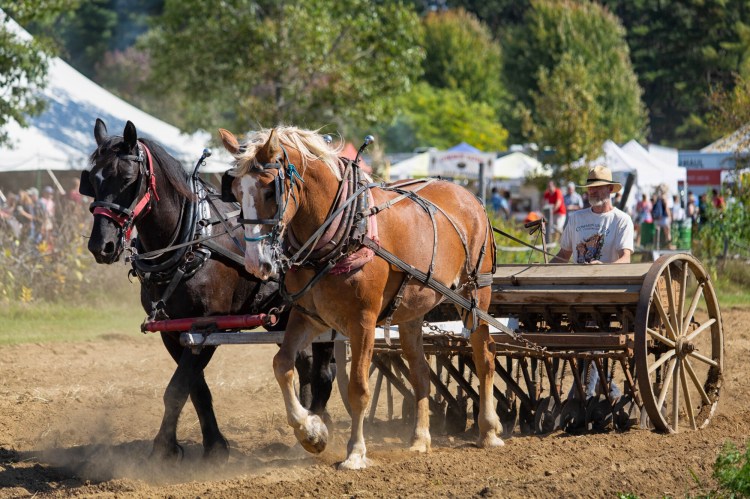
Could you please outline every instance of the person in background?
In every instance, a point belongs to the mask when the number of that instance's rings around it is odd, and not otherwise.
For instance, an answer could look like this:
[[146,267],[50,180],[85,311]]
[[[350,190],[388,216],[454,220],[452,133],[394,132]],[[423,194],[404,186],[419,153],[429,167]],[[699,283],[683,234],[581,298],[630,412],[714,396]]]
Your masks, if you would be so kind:
[[18,205],[19,197],[16,193],[9,193],[7,197],[5,205],[0,210],[0,217],[2,221],[10,230],[15,240],[19,240],[21,233],[22,225],[15,215],[16,209]]
[[678,195],[673,195],[673,202],[671,210],[672,222],[674,224],[680,224],[684,222],[686,218],[686,210],[682,206]]
[[694,226],[697,224],[698,210],[696,204],[696,199],[692,191],[688,191],[688,195],[686,209],[686,219],[690,221],[691,225]]
[[721,196],[716,188],[712,188],[712,203],[714,208],[720,211],[724,210],[726,206],[725,199]]
[[641,199],[636,206],[636,221],[635,225],[636,235],[636,240],[639,245],[641,244],[641,236],[643,224],[648,223],[653,223],[652,212],[652,205],[646,194],[643,194]]
[[657,228],[662,235],[663,233],[663,238],[659,238],[660,246],[669,246],[671,243],[671,218],[668,206],[666,194],[660,190],[657,194],[653,205],[652,216]]
[[552,216],[551,225],[552,232],[555,240],[558,240],[565,224],[566,218],[566,207],[564,201],[564,197],[561,190],[557,188],[554,181],[550,180],[548,184],[548,188],[544,193],[544,199],[547,204],[551,206]]
[[35,211],[35,204],[29,192],[32,189],[19,191],[19,200],[15,212],[16,219],[22,224],[21,239],[23,241],[35,242],[37,234]]
[[584,204],[583,199],[580,194],[577,193],[575,189],[576,185],[572,182],[567,183],[567,192],[564,197],[564,201],[567,214],[584,208]]
[[501,216],[504,220],[508,220],[510,212],[509,207],[507,201],[500,193],[498,187],[493,187],[491,191],[491,202],[493,209],[493,211],[496,216]]
[[43,241],[44,240],[50,241],[53,237],[53,233],[55,214],[55,210],[54,189],[50,186],[45,186],[42,192],[42,196],[39,201],[43,209],[41,214],[42,216],[40,222],[40,230]]

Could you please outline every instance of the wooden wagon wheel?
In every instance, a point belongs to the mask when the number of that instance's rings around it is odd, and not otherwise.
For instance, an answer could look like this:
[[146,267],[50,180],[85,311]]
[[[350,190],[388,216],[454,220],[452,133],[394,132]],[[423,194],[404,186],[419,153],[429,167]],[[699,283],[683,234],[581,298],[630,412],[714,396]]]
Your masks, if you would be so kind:
[[717,407],[722,381],[724,356],[722,323],[717,298],[709,276],[698,260],[689,254],[663,255],[651,267],[642,285],[635,321],[635,357],[637,382],[645,411],[655,429],[674,433],[685,427],[695,429],[706,427]]

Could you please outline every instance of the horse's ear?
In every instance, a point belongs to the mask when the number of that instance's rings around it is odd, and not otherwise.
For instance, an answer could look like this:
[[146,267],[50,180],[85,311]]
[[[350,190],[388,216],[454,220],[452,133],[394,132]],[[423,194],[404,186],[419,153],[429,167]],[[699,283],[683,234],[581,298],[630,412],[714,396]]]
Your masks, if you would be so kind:
[[232,133],[225,129],[219,128],[219,133],[221,137],[222,143],[227,151],[233,155],[237,155],[240,150],[240,145],[236,137]]
[[271,161],[277,156],[281,149],[280,143],[278,138],[276,134],[276,129],[272,129],[266,142],[261,148],[256,156],[261,156],[267,161]]
[[97,118],[94,129],[94,134],[97,145],[101,145],[108,137],[107,129],[105,123],[99,118]]
[[125,126],[123,134],[124,139],[127,145],[133,150],[136,146],[138,137],[137,136],[137,132],[135,127],[133,123],[128,120]]

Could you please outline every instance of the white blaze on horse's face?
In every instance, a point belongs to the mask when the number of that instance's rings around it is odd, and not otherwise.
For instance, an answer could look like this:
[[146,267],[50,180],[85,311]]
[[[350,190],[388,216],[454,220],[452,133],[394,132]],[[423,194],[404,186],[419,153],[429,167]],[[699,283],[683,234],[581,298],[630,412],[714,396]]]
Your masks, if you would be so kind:
[[[247,271],[262,280],[266,280],[276,273],[276,262],[274,258],[269,238],[263,238],[262,229],[265,225],[257,224],[246,224],[244,228],[245,234],[245,267]],[[267,218],[259,215],[258,204],[262,203],[261,192],[261,185],[258,178],[250,175],[246,175],[240,178],[242,197],[242,209],[244,218],[249,219]]]

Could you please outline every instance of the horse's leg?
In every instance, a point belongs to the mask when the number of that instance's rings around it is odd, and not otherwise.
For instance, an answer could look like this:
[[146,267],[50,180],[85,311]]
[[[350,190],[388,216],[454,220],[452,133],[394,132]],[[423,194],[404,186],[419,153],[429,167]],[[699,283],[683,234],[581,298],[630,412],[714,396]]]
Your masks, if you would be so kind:
[[[498,435],[503,431],[495,408],[493,388],[494,384],[494,370],[495,344],[489,333],[489,326],[482,321],[475,331],[471,335],[470,339],[472,348],[473,360],[475,364],[480,385],[480,405],[478,418],[479,436],[478,447],[493,447],[505,445],[503,441]],[[482,287],[477,292],[478,309],[487,310],[491,296],[491,287]],[[470,330],[473,322],[471,313],[464,312],[464,323]]]
[[410,450],[420,452],[429,452],[431,444],[431,438],[429,430],[429,400],[430,388],[429,367],[425,358],[423,347],[422,328],[423,318],[412,322],[399,324],[399,335],[401,347],[409,365],[410,382],[414,390],[416,405],[415,425]]
[[203,436],[204,456],[224,460],[228,458],[228,443],[219,430],[213,409],[211,395],[203,374],[203,370],[210,360],[215,350],[213,347],[204,348],[199,355],[195,355],[188,349],[181,346],[176,336],[162,333],[162,339],[166,348],[178,365],[164,393],[165,411],[159,432],[155,438],[152,457],[171,458],[178,456],[180,451],[176,436],[177,421],[189,394],[198,415]]
[[339,465],[339,469],[361,469],[367,467],[369,461],[366,456],[366,448],[364,436],[364,423],[365,413],[370,400],[369,381],[369,368],[371,363],[374,345],[374,339],[375,317],[373,317],[370,327],[365,326],[370,321],[362,320],[353,321],[348,330],[352,355],[350,370],[350,378],[348,388],[348,397],[350,405],[352,421],[350,437],[347,447],[347,458]]
[[294,309],[290,315],[285,335],[279,352],[274,356],[273,365],[275,376],[282,392],[285,404],[288,424],[292,427],[298,440],[307,451],[313,453],[320,453],[325,449],[328,439],[328,430],[320,417],[309,412],[299,401],[294,391],[294,363],[298,352],[306,347],[317,336],[324,331],[323,326],[312,322],[305,316]]
[[312,413],[326,418],[325,413],[326,406],[331,394],[336,372],[336,364],[332,363],[334,346],[334,342],[320,342],[312,344],[312,371],[311,375],[312,393],[312,400],[309,408]]
[[297,372],[299,383],[299,399],[301,404],[306,408],[310,409],[313,398],[314,359],[313,348],[308,347],[296,353],[295,366]]

